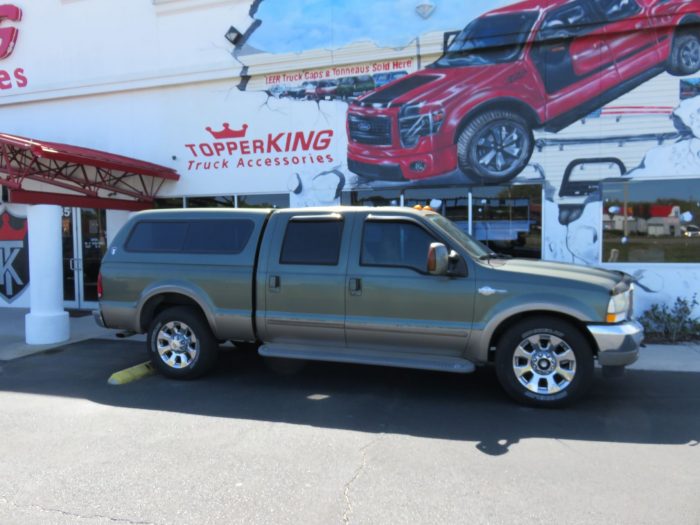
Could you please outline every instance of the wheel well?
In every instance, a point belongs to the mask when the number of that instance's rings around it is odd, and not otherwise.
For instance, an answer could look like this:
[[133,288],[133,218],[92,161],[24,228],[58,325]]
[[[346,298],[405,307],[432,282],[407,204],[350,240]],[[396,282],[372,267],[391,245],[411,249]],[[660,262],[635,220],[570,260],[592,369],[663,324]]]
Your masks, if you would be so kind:
[[453,140],[456,145],[462,132],[471,120],[483,113],[490,110],[507,110],[515,112],[519,114],[526,119],[527,123],[534,129],[542,125],[536,113],[530,106],[523,102],[512,99],[496,99],[484,103],[469,111],[461,120],[456,130]]
[[205,313],[199,304],[194,300],[184,295],[176,293],[163,293],[150,298],[146,302],[141,311],[139,325],[142,331],[146,332],[151,322],[158,314],[167,309],[174,306],[189,306],[201,314],[204,319],[206,319]]
[[590,345],[594,355],[598,355],[598,347],[596,342],[583,322],[576,318],[559,312],[547,311],[540,311],[536,312],[526,312],[512,316],[502,321],[491,336],[489,344],[488,362],[494,362],[495,358],[495,351],[500,339],[512,325],[525,319],[533,318],[539,318],[544,316],[557,318],[569,322],[578,328],[583,337],[585,337]]
[[683,17],[676,28],[674,32],[674,38],[677,34],[690,33],[694,33],[700,36],[700,16],[694,14],[690,14]]

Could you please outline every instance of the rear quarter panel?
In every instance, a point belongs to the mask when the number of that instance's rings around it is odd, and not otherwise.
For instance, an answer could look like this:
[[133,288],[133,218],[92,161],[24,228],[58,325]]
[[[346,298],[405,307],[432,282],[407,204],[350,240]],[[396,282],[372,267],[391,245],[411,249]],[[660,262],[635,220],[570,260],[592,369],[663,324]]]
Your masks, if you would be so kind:
[[[254,339],[252,319],[254,265],[258,242],[267,215],[260,213],[243,214],[235,211],[235,216],[227,215],[232,218],[247,218],[253,220],[254,228],[247,245],[240,254],[203,254],[129,252],[124,247],[132,229],[141,217],[134,217],[119,233],[103,260],[101,271],[104,291],[100,306],[107,327],[143,332],[146,327],[140,327],[140,316],[145,305],[151,298],[164,293],[177,293],[189,297],[200,305],[218,339]],[[188,220],[195,217],[220,219],[228,216],[209,212],[189,212],[195,215],[167,215],[149,214],[148,219],[163,220],[174,217],[178,220]]]

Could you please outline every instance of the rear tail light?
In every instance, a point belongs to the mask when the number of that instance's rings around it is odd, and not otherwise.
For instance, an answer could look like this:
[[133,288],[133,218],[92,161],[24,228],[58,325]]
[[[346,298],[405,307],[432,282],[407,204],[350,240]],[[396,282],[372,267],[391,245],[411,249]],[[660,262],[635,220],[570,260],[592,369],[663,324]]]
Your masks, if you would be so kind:
[[98,273],[97,282],[97,293],[98,299],[102,299],[103,294],[102,276],[101,273]]

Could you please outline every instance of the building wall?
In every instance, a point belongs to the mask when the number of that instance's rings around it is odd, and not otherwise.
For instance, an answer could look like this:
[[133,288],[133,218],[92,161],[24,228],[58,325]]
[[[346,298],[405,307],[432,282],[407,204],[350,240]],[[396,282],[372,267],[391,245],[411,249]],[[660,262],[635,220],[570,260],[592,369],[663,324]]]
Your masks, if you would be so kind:
[[[606,29],[572,27],[569,51],[591,51],[591,37],[613,50],[616,36],[634,34],[625,22],[659,24],[645,33],[659,36],[637,62],[645,81],[623,89],[615,100],[602,100],[605,90],[625,83],[610,81],[610,75],[623,75],[625,50],[612,51],[573,66],[583,77],[557,93],[546,93],[546,79],[554,86],[564,83],[562,69],[536,69],[527,43],[519,59],[496,66],[454,64],[426,71],[426,67],[440,58],[446,33],[459,31],[489,10],[514,4],[509,1],[327,1],[300,3],[278,0],[100,0],[12,0],[24,13],[21,21],[3,20],[0,26],[19,29],[14,51],[0,62],[9,79],[0,83],[0,116],[4,132],[107,150],[177,168],[182,180],[164,187],[161,196],[198,196],[288,192],[292,205],[338,204],[341,191],[425,187],[478,187],[484,181],[462,172],[455,161],[456,146],[448,147],[439,132],[420,138],[420,149],[442,166],[414,181],[401,183],[366,179],[347,163],[354,146],[346,127],[349,112],[359,112],[354,96],[374,90],[371,84],[356,80],[347,96],[301,89],[304,83],[372,76],[372,83],[382,82],[380,75],[406,75],[409,82],[422,72],[444,76],[429,89],[404,92],[400,104],[423,103],[418,110],[446,119],[440,130],[454,126],[456,135],[470,99],[520,98],[539,102],[540,118],[547,120],[550,114],[574,115],[589,100],[592,105],[570,124],[555,132],[535,129],[533,154],[524,167],[503,182],[508,186],[532,183],[543,184],[542,254],[545,259],[618,268],[637,276],[640,284],[639,308],[699,292],[700,239],[687,239],[682,256],[661,250],[666,263],[637,249],[637,260],[621,263],[618,256],[629,257],[637,237],[619,238],[603,228],[603,218],[622,197],[600,182],[626,180],[633,197],[639,184],[657,185],[661,197],[671,180],[688,186],[682,201],[688,224],[700,222],[687,195],[700,201],[700,129],[694,123],[700,121],[700,74],[676,76],[666,72],[668,48],[660,36],[672,34],[682,15],[639,12]],[[382,147],[367,147],[364,153],[376,166],[400,155],[411,157],[411,148],[396,148],[382,161]],[[535,28],[555,2],[541,1],[541,11],[527,4],[511,11],[533,13]],[[697,0],[672,0],[661,4],[700,14]],[[234,46],[223,37],[231,27],[241,34]],[[562,97],[571,97],[566,110],[555,110]],[[652,0],[638,0],[640,7],[657,5]],[[574,8],[579,2],[555,3]],[[617,57],[618,63],[606,63],[607,57]],[[0,304],[27,305],[18,300]]]

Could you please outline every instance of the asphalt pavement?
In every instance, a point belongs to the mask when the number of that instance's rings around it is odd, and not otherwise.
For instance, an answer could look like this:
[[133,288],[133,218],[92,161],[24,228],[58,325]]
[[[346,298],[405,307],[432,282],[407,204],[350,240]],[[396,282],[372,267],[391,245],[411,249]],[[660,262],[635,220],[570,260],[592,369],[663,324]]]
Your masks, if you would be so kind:
[[0,364],[0,524],[137,523],[406,524],[429,523],[700,524],[700,375],[696,373],[631,370],[621,379],[597,378],[590,396],[566,410],[542,410],[517,406],[502,393],[490,368],[466,376],[377,367],[264,360],[253,352],[227,351],[213,375],[184,383],[154,375],[122,386],[109,386],[106,379],[114,372],[145,360],[142,342],[89,340]]

